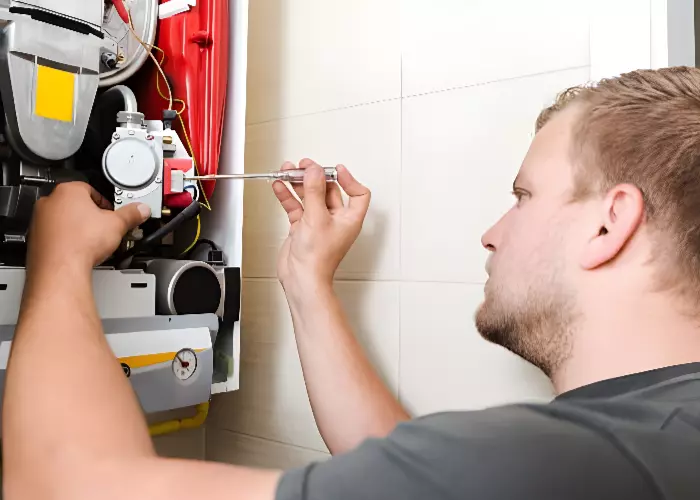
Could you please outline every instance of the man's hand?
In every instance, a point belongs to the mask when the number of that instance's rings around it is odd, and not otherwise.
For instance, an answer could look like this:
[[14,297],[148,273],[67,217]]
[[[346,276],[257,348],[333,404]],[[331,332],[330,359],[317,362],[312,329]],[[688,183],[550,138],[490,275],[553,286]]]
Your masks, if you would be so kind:
[[[359,235],[370,203],[370,191],[356,180],[344,166],[338,166],[338,183],[327,183],[322,168],[310,159],[303,159],[299,166],[307,169],[303,186],[293,186],[297,193],[303,201],[303,205],[296,199],[283,182],[279,181],[273,184],[274,192],[288,215],[290,223],[289,236],[282,246],[278,262],[278,276],[288,295],[292,298],[297,294],[303,295],[302,287],[324,285],[331,286],[333,278],[338,266]],[[338,184],[350,197],[349,202],[345,207]],[[285,170],[296,168],[290,162],[281,167]]]
[[[278,274],[287,296],[306,385],[315,419],[325,443],[333,454],[343,453],[352,449],[369,437],[382,437],[388,435],[398,423],[410,417],[378,377],[353,333],[347,317],[332,287],[332,280],[338,266],[360,233],[370,202],[370,191],[354,179],[344,166],[338,166],[338,184],[326,182],[322,169],[313,161],[304,159],[299,166],[307,169],[303,186],[294,185],[295,191],[303,201],[303,206],[281,181],[273,185],[274,191],[289,217],[290,231],[279,255]],[[351,197],[346,207],[341,196],[340,187]],[[295,168],[291,163],[285,163],[283,170]]]
[[36,204],[29,236],[30,240],[27,267],[30,272],[42,268],[61,265],[67,263],[76,264],[82,269],[89,269],[103,262],[115,251],[126,232],[148,219],[150,215],[150,207],[142,204],[130,204],[116,211],[110,210],[110,204],[98,193],[87,184],[80,182],[72,182],[59,185],[50,196],[40,199]]

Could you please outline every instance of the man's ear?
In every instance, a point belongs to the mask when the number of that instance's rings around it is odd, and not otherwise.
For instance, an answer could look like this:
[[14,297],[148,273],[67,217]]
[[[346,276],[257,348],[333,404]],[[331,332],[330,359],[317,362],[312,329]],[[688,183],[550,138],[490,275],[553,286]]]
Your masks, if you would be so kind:
[[596,228],[596,232],[589,241],[581,259],[581,266],[585,269],[594,269],[603,265],[617,257],[625,246],[631,239],[642,222],[644,213],[644,203],[642,194],[639,188],[630,184],[620,184],[612,188],[607,194],[602,202],[602,216],[600,220],[600,227]]

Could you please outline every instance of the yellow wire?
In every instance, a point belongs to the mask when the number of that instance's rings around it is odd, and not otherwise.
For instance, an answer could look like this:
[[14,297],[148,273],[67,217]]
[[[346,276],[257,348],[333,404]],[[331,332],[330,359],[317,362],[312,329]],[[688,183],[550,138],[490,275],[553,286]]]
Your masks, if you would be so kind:
[[[168,96],[169,105],[168,109],[172,111],[173,103],[173,95],[171,87],[163,70],[161,65],[153,54],[152,51],[155,46],[148,46],[136,33],[131,15],[130,8],[127,11],[129,22],[129,28],[133,36],[141,45],[154,62],[156,66],[163,78],[168,89],[169,97]],[[158,50],[165,56],[161,49],[156,49]],[[161,92],[161,96],[165,97]],[[158,85],[158,78],[156,84]]]
[[[197,163],[195,158],[194,153],[183,119],[181,115],[178,115],[188,148],[189,148],[196,174],[199,175],[199,171]],[[201,180],[197,180],[200,187],[200,191],[206,203],[200,203],[201,206],[205,208],[209,211],[211,211],[211,206],[204,190]]]
[[[157,74],[156,81],[156,87],[159,94],[162,98],[169,101],[169,109],[172,109],[173,101],[182,104],[182,108],[177,113],[189,150],[189,154],[191,155],[196,174],[199,175],[199,171],[194,152],[181,114],[186,110],[186,102],[181,99],[174,99],[172,90],[163,70],[162,65],[165,59],[165,51],[154,45],[149,46],[142,41],[135,32],[132,21],[130,11],[128,11],[129,17],[129,27],[133,35],[145,49],[153,60],[168,89],[169,96],[165,96],[160,88],[160,79]],[[211,206],[203,187],[201,180],[198,180],[200,191],[206,203],[199,204],[211,212]],[[162,56],[160,61],[152,54],[152,50],[158,51]]]
[[[156,75],[156,88],[159,95],[169,103],[169,110],[173,110],[173,102],[181,103],[182,107],[177,113],[181,126],[193,163],[196,174],[199,175],[199,171],[194,152],[182,115],[186,109],[186,102],[181,99],[174,99],[172,89],[162,67],[165,57],[165,52],[155,45],[148,45],[136,34],[131,15],[130,10],[128,10],[129,28],[134,37],[146,51],[157,67],[159,75]],[[197,227],[195,237],[191,244],[181,253],[181,256],[187,254],[197,243],[201,235],[201,218],[198,214],[197,219]],[[198,181],[200,192],[204,199],[204,203],[199,202],[201,206],[211,212],[211,206],[200,179]],[[164,95],[160,87],[160,80],[159,76],[162,76],[168,91],[168,96]],[[153,49],[161,54],[160,62],[153,54]]]
[[186,255],[189,251],[193,249],[199,240],[201,233],[201,219],[199,215],[197,215],[197,227],[195,237],[191,244],[179,255],[182,256]]

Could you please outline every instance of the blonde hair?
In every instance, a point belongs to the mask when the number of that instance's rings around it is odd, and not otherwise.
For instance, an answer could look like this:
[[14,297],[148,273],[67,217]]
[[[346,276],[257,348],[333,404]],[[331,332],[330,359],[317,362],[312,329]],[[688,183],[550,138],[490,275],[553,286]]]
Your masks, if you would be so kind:
[[685,284],[683,288],[692,291],[695,300],[700,297],[700,69],[689,67],[675,67],[656,70],[638,70],[593,84],[569,89],[561,93],[554,104],[542,112],[537,120],[536,129],[543,127],[556,112],[574,103],[581,106],[581,112],[575,125],[572,156],[576,165],[576,197],[584,197],[592,193],[604,193],[616,184],[629,183],[638,187],[644,196],[646,221],[657,235],[655,255],[672,265],[663,267],[661,277],[666,285]]

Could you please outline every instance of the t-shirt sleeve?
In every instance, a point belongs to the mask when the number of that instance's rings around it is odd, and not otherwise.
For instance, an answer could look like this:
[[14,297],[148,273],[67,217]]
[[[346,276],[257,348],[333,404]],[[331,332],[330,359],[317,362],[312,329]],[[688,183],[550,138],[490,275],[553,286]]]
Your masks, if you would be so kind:
[[525,498],[550,499],[595,499],[600,500],[625,498],[646,499],[650,493],[640,475],[615,445],[590,427],[540,411],[536,407],[512,406],[476,412],[439,414],[402,424],[387,438],[368,440],[355,450],[323,462],[287,472],[279,483],[276,500],[372,500],[507,499]]

